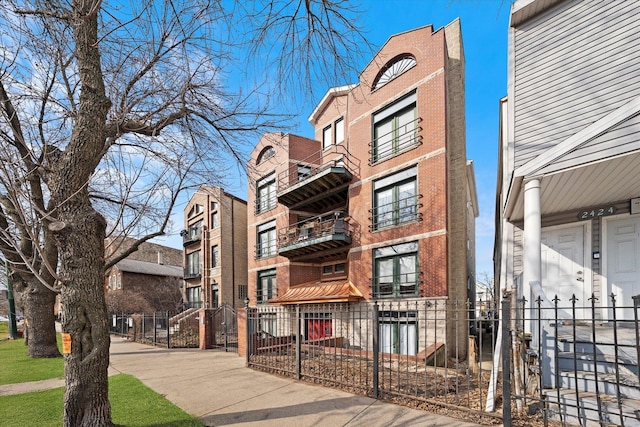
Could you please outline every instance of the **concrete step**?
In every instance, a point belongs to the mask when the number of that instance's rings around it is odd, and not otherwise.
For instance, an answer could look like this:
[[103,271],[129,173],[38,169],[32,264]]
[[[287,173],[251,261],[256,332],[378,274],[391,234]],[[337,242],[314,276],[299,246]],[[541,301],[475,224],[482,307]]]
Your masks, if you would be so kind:
[[[611,355],[586,353],[576,353],[576,359],[574,367],[574,352],[558,352],[558,366],[561,371],[571,371],[575,370],[589,372],[596,372],[606,374],[615,374],[616,370],[615,357]],[[619,355],[618,366],[620,376],[631,377],[638,375],[638,365],[627,359]]]
[[[598,392],[602,395],[610,395],[615,396],[619,393],[623,397],[636,399],[640,399],[640,385],[636,376],[620,376],[620,383],[616,384],[616,378],[614,374],[604,374],[598,374]],[[596,381],[595,374],[591,372],[578,371],[574,374],[575,371],[563,371],[559,373],[559,381],[561,389],[576,389],[576,377],[577,379],[577,387],[580,392],[596,392]]]
[[[547,396],[550,418],[559,421],[569,424],[581,425],[587,427],[601,427],[600,416],[598,409],[598,400],[595,393],[587,392],[579,393],[577,404],[575,390],[561,389],[562,390],[550,389],[545,391]],[[602,415],[602,425],[611,426],[640,427],[640,402],[635,399],[621,398],[622,415],[616,396],[600,395],[600,408]],[[561,397],[558,401],[558,392]]]

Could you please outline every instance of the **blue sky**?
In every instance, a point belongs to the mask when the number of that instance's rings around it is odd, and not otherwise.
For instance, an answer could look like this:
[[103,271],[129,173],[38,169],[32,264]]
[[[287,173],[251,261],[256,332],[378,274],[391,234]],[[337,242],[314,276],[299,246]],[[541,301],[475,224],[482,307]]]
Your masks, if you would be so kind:
[[[394,34],[431,24],[437,30],[457,18],[461,19],[466,65],[466,122],[467,158],[474,161],[480,210],[480,217],[476,220],[477,273],[492,273],[492,258],[494,231],[494,206],[496,183],[498,131],[498,102],[506,93],[507,49],[507,34],[510,0],[362,0],[362,13],[358,23],[373,46],[378,49]],[[311,104],[300,114],[289,132],[313,138],[313,127],[306,121],[316,104]],[[179,205],[173,217],[177,232],[164,239],[158,239],[158,243],[182,248],[181,238],[177,235],[182,225],[182,209],[184,205]],[[235,183],[230,180],[226,190],[240,197],[246,198],[246,178],[240,176]],[[346,81],[342,84],[355,83],[358,75],[354,75],[351,81]],[[319,90],[317,103],[325,93]]]

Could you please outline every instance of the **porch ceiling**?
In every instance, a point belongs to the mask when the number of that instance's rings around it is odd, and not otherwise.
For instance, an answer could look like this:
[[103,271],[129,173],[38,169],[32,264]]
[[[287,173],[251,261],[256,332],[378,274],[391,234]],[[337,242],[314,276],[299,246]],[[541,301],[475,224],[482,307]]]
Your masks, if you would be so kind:
[[[603,206],[615,202],[628,200],[640,196],[640,151],[571,169],[548,174],[539,174],[541,189],[541,205],[542,215],[574,211],[578,212],[584,209]],[[515,191],[516,199],[506,217],[512,222],[518,222],[524,219],[524,179],[534,177],[515,177],[511,191]]]

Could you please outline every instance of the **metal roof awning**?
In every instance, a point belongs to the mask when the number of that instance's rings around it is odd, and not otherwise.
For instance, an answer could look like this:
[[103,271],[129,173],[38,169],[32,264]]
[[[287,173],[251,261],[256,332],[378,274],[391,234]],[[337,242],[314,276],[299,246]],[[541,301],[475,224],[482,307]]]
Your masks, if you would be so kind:
[[300,304],[323,303],[348,302],[354,302],[364,298],[361,292],[349,281],[341,278],[340,280],[311,282],[291,287],[281,296],[269,300],[269,303],[278,304]]

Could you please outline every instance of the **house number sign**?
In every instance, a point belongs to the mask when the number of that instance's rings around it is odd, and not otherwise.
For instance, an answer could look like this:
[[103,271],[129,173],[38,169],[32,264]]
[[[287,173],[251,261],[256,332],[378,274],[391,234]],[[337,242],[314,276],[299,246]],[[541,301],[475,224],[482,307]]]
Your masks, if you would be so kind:
[[606,207],[596,208],[579,212],[578,217],[579,220],[586,220],[599,217],[613,215],[614,215],[617,209],[613,206],[608,206]]

